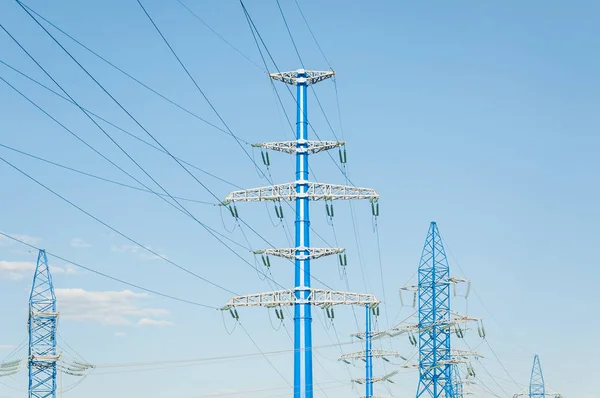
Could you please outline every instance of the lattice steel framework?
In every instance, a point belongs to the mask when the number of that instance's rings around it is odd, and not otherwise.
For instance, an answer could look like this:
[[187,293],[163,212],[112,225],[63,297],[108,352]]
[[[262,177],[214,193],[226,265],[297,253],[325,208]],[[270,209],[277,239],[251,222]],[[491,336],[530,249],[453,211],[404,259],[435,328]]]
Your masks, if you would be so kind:
[[295,248],[266,249],[257,253],[270,254],[293,260],[295,264],[295,286],[293,290],[288,290],[235,297],[231,298],[223,310],[230,310],[234,318],[238,317],[235,307],[248,306],[278,307],[288,305],[294,305],[294,398],[313,398],[313,391],[311,306],[329,307],[342,304],[376,307],[379,303],[374,295],[329,291],[311,288],[310,260],[324,256],[342,253],[345,249],[337,248],[310,248],[310,234],[309,201],[322,201],[360,199],[368,199],[372,202],[376,202],[380,196],[372,189],[313,182],[309,182],[309,155],[342,146],[344,142],[332,141],[308,141],[307,96],[307,86],[335,76],[334,71],[313,71],[300,69],[295,71],[269,74],[271,78],[297,87],[297,128],[295,141],[261,143],[254,146],[295,155],[296,159],[296,178],[294,182],[231,192],[224,200],[223,205],[229,205],[233,202],[288,201],[295,201]]
[[29,355],[28,359],[29,375],[29,398],[56,398],[56,390],[57,362],[59,358],[56,347],[56,333],[58,318],[55,295],[50,271],[45,250],[39,250],[30,298],[28,327],[29,331]]
[[455,398],[463,398],[464,396],[464,392],[462,378],[460,374],[459,368],[457,364],[453,364],[455,365],[451,365],[451,377],[454,393]]
[[455,397],[451,374],[452,361],[450,337],[451,331],[448,325],[451,321],[450,300],[449,266],[439,231],[436,222],[431,222],[422,254],[418,271],[418,322],[419,336],[418,340],[419,352],[419,370],[420,376],[416,397],[449,398]]
[[529,396],[531,398],[545,398],[546,393],[545,388],[544,379],[539,358],[539,356],[535,354],[534,361],[532,371],[530,379]]
[[518,394],[514,394],[513,397],[517,397],[526,396],[530,398],[546,398],[544,397],[562,398],[562,394],[548,391],[548,389],[546,388],[541,366],[540,360],[538,355],[535,355],[531,374],[530,378],[530,382],[528,392],[523,392]]

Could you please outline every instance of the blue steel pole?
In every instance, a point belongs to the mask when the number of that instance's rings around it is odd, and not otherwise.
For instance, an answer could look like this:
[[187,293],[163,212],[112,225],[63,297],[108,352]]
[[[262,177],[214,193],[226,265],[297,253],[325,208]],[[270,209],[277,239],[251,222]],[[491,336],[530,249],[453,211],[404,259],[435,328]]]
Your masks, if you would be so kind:
[[[308,151],[296,151],[296,210],[295,233],[296,254],[295,265],[295,296],[297,300],[294,305],[294,398],[312,398],[313,394],[311,308],[308,301],[310,284],[310,262],[307,250],[310,246],[310,239],[309,202],[306,196],[308,188]],[[307,148],[307,113],[306,104],[307,82],[305,73],[302,69],[297,75],[297,148]]]
[[365,381],[366,389],[366,398],[371,398],[373,395],[373,384],[372,380],[373,376],[372,367],[372,344],[371,321],[371,310],[368,305],[369,304],[365,305],[366,313],[366,331],[365,335],[366,345],[365,354],[366,358],[366,383]]

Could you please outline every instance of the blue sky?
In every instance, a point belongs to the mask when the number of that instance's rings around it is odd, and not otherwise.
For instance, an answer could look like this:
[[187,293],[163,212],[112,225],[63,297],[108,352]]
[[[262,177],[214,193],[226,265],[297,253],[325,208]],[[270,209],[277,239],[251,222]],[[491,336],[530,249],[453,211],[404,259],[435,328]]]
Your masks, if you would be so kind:
[[[597,328],[595,286],[600,275],[594,249],[598,236],[598,173],[600,61],[596,50],[600,5],[594,2],[398,2],[298,1],[328,61],[320,54],[293,1],[280,1],[306,68],[336,70],[341,124],[332,80],[314,87],[327,116],[327,121],[310,91],[309,118],[320,138],[348,140],[348,171],[355,185],[375,188],[382,196],[378,223],[385,294],[381,281],[377,246],[368,203],[354,203],[358,248],[348,203],[335,203],[334,229],[327,224],[323,203],[312,204],[313,227],[327,243],[313,237],[313,245],[337,244],[348,249],[348,282],[351,291],[370,291],[387,302],[379,322],[382,327],[411,315],[411,308],[401,307],[397,292],[415,272],[429,222],[436,219],[449,251],[453,273],[473,281],[473,292],[468,299],[454,298],[456,309],[485,319],[487,343],[471,332],[466,342],[486,357],[475,364],[478,397],[510,396],[528,382],[534,352],[540,355],[548,387],[572,397],[591,398],[595,386],[590,358],[600,355],[598,347],[588,342]],[[111,281],[50,256],[59,297],[61,346],[71,358],[76,352],[98,368],[65,396],[289,397],[291,375],[290,316],[280,329],[273,314],[261,308],[241,311],[241,325],[230,335],[234,320],[217,311],[174,301]],[[292,138],[238,1],[185,3],[252,63],[235,51],[175,1],[144,0],[144,4],[232,132],[246,142],[286,140]],[[0,230],[77,263],[160,292],[214,307],[224,305],[230,295],[156,257],[65,203],[5,164],[1,164]],[[239,295],[270,290],[274,288],[197,224],[153,195],[81,176],[0,147],[0,156],[139,243]],[[27,4],[101,55],[162,94],[215,125],[221,122],[169,51],[135,1],[78,2],[66,0],[58,4],[32,0]],[[237,186],[250,188],[267,184],[234,139],[161,99],[50,28],[62,44],[173,154],[229,182],[224,182],[198,172],[197,177],[220,199]],[[86,147],[4,83],[0,82],[1,144],[102,177],[137,186],[135,182]],[[149,139],[45,34],[13,1],[0,4],[0,21],[81,105],[138,137]],[[362,348],[349,342],[357,327],[352,309],[339,309],[332,327],[321,311],[315,311],[315,378],[323,390],[318,395],[338,398],[361,394],[347,380],[362,375],[360,364],[348,367],[337,361],[338,355]],[[0,342],[2,359],[26,338],[27,298],[35,255],[26,247],[0,238],[0,291],[5,303]],[[0,76],[133,176],[156,189],[152,182],[74,106],[0,64]],[[255,230],[235,228],[231,216],[214,205],[186,202],[185,206],[201,221],[243,246],[259,249],[268,242],[280,248],[289,245],[271,207],[260,204],[238,205],[239,214]],[[215,199],[168,157],[101,121],[99,124],[173,195],[214,203]],[[247,1],[246,6],[281,71],[300,67],[275,1]],[[2,31],[0,60],[57,91],[54,85]],[[347,290],[334,257],[313,262],[313,275],[337,290]],[[311,157],[315,180],[344,184],[346,180],[327,154]],[[376,391],[398,395],[415,393],[418,375],[404,370],[390,387],[377,386]],[[293,161],[283,154],[271,154],[273,181],[286,183],[294,178]],[[25,370],[17,378],[0,380],[0,398],[25,396]],[[294,283],[290,263],[272,259],[272,277],[285,287]],[[409,355],[412,347],[402,338],[380,343]],[[276,84],[287,112],[294,117],[294,105],[285,87]],[[245,249],[232,244],[238,254],[254,265],[254,257]],[[294,225],[292,211],[285,206],[286,226]],[[377,365],[376,375],[393,370],[393,365]],[[241,144],[260,164],[260,154]],[[65,376],[65,390],[78,379]],[[181,360],[218,358],[197,363]],[[355,315],[362,328],[361,309]]]

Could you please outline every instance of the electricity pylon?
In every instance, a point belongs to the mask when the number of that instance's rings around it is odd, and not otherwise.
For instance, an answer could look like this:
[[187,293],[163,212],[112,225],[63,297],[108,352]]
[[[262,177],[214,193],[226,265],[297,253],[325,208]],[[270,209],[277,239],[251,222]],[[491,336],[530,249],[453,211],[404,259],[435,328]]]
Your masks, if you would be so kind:
[[558,393],[551,392],[547,392],[541,367],[539,356],[535,354],[530,380],[529,391],[516,394],[512,397],[526,396],[530,398],[546,398],[544,397],[562,398],[562,394]]
[[[455,350],[451,348],[451,334],[453,333],[459,338],[463,338],[466,330],[465,324],[475,322],[480,337],[485,339],[485,331],[481,319],[461,314],[450,309],[450,287],[460,283],[470,283],[467,280],[450,276],[450,270],[441,237],[436,222],[431,222],[419,264],[417,285],[403,287],[401,291],[413,292],[413,307],[418,305],[418,324],[401,324],[387,330],[371,332],[373,339],[406,335],[412,345],[419,345],[419,364],[406,363],[400,368],[419,369],[419,381],[416,397],[447,398],[459,397],[455,385],[464,383],[458,378],[453,376],[452,366],[466,364],[468,377],[474,377],[475,373],[469,359],[482,357],[474,351]],[[468,296],[469,286],[464,296]],[[354,334],[360,337],[364,334]]]
[[56,334],[58,315],[54,290],[51,275],[45,250],[40,250],[38,256],[30,298],[28,327],[29,331],[29,354],[28,358],[29,376],[29,398],[56,398],[56,390],[57,362],[59,358],[56,347]]
[[361,378],[353,379],[352,382],[365,385],[365,395],[360,398],[386,398],[382,396],[375,396],[373,387],[374,383],[386,381],[391,382],[391,377],[398,373],[393,372],[382,377],[373,377],[373,358],[380,358],[389,362],[389,357],[398,357],[404,359],[398,351],[390,350],[373,350],[372,345],[373,336],[371,315],[379,316],[379,308],[372,308],[365,306],[365,332],[351,335],[360,339],[364,339],[365,343],[365,350],[346,354],[340,356],[339,360],[349,364],[351,360],[360,359],[365,362],[365,377]]
[[[249,306],[261,306],[271,308],[286,306],[294,306],[294,398],[313,398],[313,390],[311,306],[319,306],[328,310],[335,305],[366,305],[374,307],[380,303],[375,296],[370,294],[359,294],[311,288],[310,260],[324,256],[344,252],[339,248],[310,248],[310,230],[309,201],[320,200],[324,201],[358,199],[368,199],[374,204],[380,196],[372,189],[312,182],[309,181],[309,155],[343,146],[345,142],[333,141],[308,141],[307,96],[307,86],[335,76],[334,71],[313,71],[300,69],[295,71],[269,74],[271,78],[297,87],[297,128],[295,141],[259,143],[253,146],[296,155],[296,178],[294,182],[231,192],[226,198],[222,205],[229,205],[235,202],[284,201],[295,201],[295,248],[266,249],[264,253],[295,260],[295,284],[294,289],[243,296],[232,297],[223,309],[231,312],[234,317],[238,317],[236,307]],[[237,209],[230,209],[237,217]],[[279,308],[279,314],[284,315]]]

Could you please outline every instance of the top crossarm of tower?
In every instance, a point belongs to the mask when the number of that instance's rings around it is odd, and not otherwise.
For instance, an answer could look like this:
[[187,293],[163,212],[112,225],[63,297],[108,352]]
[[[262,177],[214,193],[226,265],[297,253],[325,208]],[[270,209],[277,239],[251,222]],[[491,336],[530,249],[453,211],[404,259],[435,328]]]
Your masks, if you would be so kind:
[[327,150],[346,145],[345,141],[321,141],[295,140],[297,141],[268,142],[252,144],[253,147],[261,147],[270,150],[282,152],[290,154],[303,153],[315,154]]
[[[232,202],[280,201],[278,200],[290,201],[294,200],[298,197],[315,201],[322,200],[355,200],[368,199],[374,202],[378,200],[379,196],[373,189],[322,183],[309,182],[300,180],[292,183],[278,184],[269,186],[236,191],[231,192],[226,198],[222,205],[226,205]],[[300,184],[305,184],[308,186],[306,192],[298,193],[295,187]]]
[[272,79],[281,81],[288,84],[293,85],[301,84],[303,83],[307,85],[315,84],[324,80],[332,77],[335,75],[335,71],[317,71],[301,69],[297,69],[299,70],[285,72],[271,73],[269,75]]

